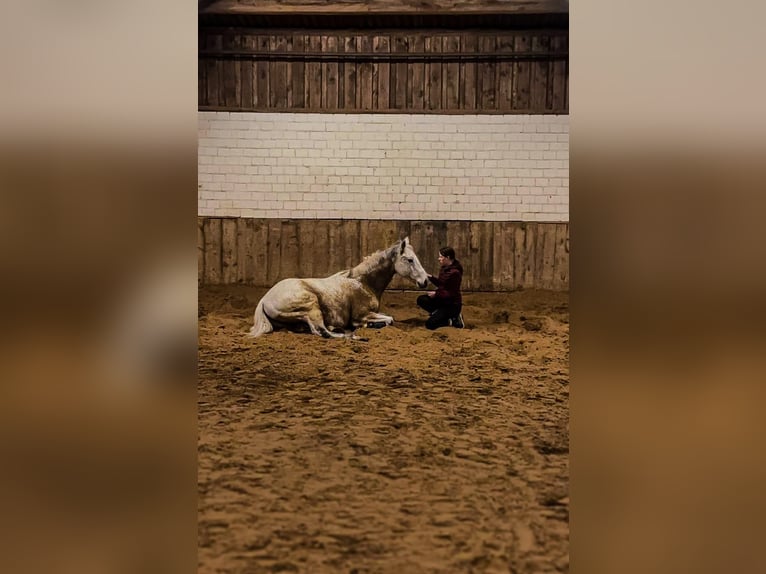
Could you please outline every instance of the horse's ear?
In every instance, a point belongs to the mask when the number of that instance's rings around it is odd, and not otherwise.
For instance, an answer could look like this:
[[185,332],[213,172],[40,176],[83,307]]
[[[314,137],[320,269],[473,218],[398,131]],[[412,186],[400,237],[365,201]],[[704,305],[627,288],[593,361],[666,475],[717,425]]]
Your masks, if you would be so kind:
[[407,241],[406,238],[401,242],[400,254],[404,254]]

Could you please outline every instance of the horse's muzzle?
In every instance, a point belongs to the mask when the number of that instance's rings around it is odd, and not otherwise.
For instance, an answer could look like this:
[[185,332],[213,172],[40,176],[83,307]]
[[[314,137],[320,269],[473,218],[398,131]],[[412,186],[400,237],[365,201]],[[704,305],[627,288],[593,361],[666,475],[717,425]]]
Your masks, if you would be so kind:
[[426,280],[425,280],[421,282],[418,282],[419,287],[424,288],[428,285],[428,281]]

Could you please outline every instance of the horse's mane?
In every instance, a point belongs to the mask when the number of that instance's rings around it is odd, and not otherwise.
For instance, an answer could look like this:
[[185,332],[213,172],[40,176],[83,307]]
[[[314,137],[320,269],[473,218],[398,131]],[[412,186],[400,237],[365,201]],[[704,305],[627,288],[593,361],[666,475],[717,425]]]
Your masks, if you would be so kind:
[[391,258],[392,250],[397,246],[393,246],[378,251],[365,257],[363,261],[348,271],[350,277],[357,277],[365,275],[375,268],[379,267],[383,261]]

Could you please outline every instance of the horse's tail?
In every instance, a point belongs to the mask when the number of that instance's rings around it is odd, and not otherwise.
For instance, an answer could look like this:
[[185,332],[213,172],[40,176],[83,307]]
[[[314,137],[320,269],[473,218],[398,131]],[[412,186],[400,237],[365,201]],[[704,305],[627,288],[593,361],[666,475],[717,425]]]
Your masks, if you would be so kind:
[[257,337],[269,333],[273,331],[273,327],[271,323],[263,310],[263,299],[261,299],[256,308],[254,315],[254,324],[248,334],[251,337]]

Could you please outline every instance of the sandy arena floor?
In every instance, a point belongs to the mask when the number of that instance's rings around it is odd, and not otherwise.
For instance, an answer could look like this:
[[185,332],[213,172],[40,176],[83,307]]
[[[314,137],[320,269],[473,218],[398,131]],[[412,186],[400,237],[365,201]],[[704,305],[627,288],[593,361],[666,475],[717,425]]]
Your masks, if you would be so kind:
[[266,289],[230,287],[201,289],[199,297],[199,572],[270,572],[389,573],[472,572],[535,573],[568,571],[569,504],[568,493],[569,310],[567,293],[524,291],[502,294],[468,293],[464,302],[465,330],[446,328],[431,332],[424,329],[425,313],[415,307],[416,292],[385,292],[381,310],[398,320],[391,328],[358,330],[369,342],[334,340],[281,331],[255,339],[246,338],[255,305]]

